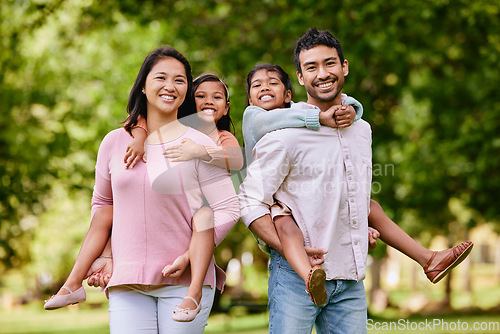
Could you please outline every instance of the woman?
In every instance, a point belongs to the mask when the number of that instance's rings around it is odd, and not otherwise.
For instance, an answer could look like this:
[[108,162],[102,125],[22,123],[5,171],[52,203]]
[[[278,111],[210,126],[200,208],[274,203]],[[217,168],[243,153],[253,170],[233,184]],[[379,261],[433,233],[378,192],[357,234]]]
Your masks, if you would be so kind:
[[[223,273],[216,269],[213,258],[203,284],[203,296],[197,310],[198,314],[193,322],[174,322],[171,316],[186,294],[191,279],[189,269],[164,277],[161,273],[165,263],[171,263],[183,253],[189,258],[188,250],[193,230],[192,215],[203,206],[204,197],[214,212],[214,225],[206,227],[207,233],[213,233],[215,246],[220,243],[239,218],[238,201],[227,170],[201,162],[197,159],[179,162],[172,162],[162,156],[162,151],[173,145],[177,145],[184,139],[190,139],[200,144],[213,145],[212,141],[205,135],[178,122],[181,117],[195,112],[192,97],[192,78],[190,64],[175,48],[163,47],[152,51],[145,59],[130,94],[128,106],[129,118],[128,127],[136,126],[139,115],[147,120],[148,140],[148,163],[140,162],[132,169],[127,169],[123,161],[123,155],[131,138],[124,128],[112,131],[104,139],[99,150],[96,167],[96,179],[92,207],[92,216],[103,207],[113,205],[113,224],[111,240],[113,263],[113,274],[107,286],[109,290],[110,333],[202,333],[207,322],[214,296],[215,285],[221,289],[224,283]],[[102,256],[112,256],[105,251]]]

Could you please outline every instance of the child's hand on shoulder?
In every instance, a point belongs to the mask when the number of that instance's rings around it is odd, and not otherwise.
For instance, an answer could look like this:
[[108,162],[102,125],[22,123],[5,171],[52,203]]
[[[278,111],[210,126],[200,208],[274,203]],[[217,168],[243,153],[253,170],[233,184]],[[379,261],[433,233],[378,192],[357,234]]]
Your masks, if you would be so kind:
[[353,124],[354,119],[356,115],[355,109],[350,105],[341,105],[339,106],[334,106],[336,107],[335,114],[335,120],[338,127],[343,128],[348,127]]
[[126,153],[124,158],[124,162],[126,165],[126,169],[130,168],[134,168],[135,166],[140,160],[142,158],[145,163],[146,161],[146,154],[145,143],[147,136],[147,132],[144,128],[140,127],[136,127],[131,130],[131,132],[133,139],[127,147]]
[[144,141],[137,139],[134,138],[129,144],[127,147],[126,153],[124,159],[124,163],[126,164],[126,168],[134,168],[136,165],[141,159],[141,157],[145,163],[146,159]]

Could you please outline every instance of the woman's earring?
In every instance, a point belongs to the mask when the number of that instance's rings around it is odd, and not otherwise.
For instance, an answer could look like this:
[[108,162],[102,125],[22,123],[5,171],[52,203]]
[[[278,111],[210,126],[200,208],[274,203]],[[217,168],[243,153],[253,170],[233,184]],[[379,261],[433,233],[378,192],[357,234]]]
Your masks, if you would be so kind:
[[145,93],[145,91],[143,87],[142,92],[144,95]]

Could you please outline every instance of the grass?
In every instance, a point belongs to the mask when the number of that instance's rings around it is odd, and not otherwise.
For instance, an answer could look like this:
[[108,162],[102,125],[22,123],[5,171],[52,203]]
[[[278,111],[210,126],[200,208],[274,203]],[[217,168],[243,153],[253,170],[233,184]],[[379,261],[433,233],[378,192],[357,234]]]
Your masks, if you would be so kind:
[[[0,334],[42,334],[59,333],[86,334],[90,333],[95,334],[102,334],[109,333],[108,320],[108,313],[106,307],[94,309],[82,305],[82,307],[72,306],[55,311],[44,311],[41,302],[35,302],[29,305],[14,307],[10,311],[0,310]],[[252,334],[261,334],[268,333],[268,317],[267,313],[253,315],[238,315],[218,314],[212,315],[209,319],[205,333]]]
[[[373,314],[368,325],[368,334],[383,333],[395,334],[402,333],[428,333],[439,334],[462,333],[466,334],[471,333],[483,334],[500,333],[500,315],[481,311],[500,305],[500,287],[493,277],[492,266],[475,265],[473,269],[474,284],[470,295],[463,292],[463,282],[458,273],[454,281],[453,298],[453,306],[457,313],[452,315],[438,316],[434,312],[430,317],[414,316],[408,318],[401,312],[401,307],[411,302],[410,297],[416,292],[424,293],[431,301],[438,302],[444,295],[444,285],[431,285],[424,281],[418,290],[412,290],[406,277],[397,289],[389,290],[390,303],[399,307],[391,307],[379,314]],[[108,321],[107,302],[103,294],[97,289],[87,288],[87,302],[77,306],[73,306],[55,311],[44,311],[42,301],[20,306],[18,302],[8,303],[9,298],[18,300],[23,291],[15,287],[20,281],[13,276],[12,283],[0,289],[0,334],[46,334],[50,333],[99,334],[109,333]],[[248,314],[243,307],[232,307],[229,313],[211,315],[205,332],[211,334],[217,333],[238,334],[261,334],[268,333],[268,313]],[[464,309],[472,306],[476,308],[473,312]],[[483,330],[474,328],[477,324],[483,326]]]
[[[82,334],[86,333],[101,334],[109,333],[108,324],[108,315],[105,307],[94,309],[87,307],[71,307],[51,312],[43,311],[41,302],[13,308],[10,312],[0,311],[0,334],[35,334],[63,333]],[[375,317],[370,320],[368,326],[370,334],[381,333],[395,334],[400,333],[431,333],[435,334],[464,333],[487,334],[500,332],[500,315],[478,315],[458,316],[454,315],[438,318],[422,318],[414,317],[406,319],[402,319]],[[261,334],[268,333],[268,313],[253,315],[242,315],[218,314],[212,315],[209,319],[205,333],[250,334]],[[473,329],[478,323],[484,330]]]

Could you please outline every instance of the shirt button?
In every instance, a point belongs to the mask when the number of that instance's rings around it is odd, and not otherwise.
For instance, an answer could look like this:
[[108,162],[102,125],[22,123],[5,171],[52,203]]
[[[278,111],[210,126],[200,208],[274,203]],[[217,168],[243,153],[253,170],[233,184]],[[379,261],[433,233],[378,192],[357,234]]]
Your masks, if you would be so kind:
[[354,199],[351,199],[351,203],[354,203]]
[[354,226],[356,223],[356,221],[353,221]]
[[358,241],[355,241],[354,244],[357,245],[358,245]]
[[348,177],[349,180],[352,180],[352,177]]
[[349,159],[349,156],[347,155],[346,154],[345,159]]

